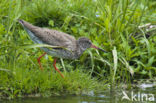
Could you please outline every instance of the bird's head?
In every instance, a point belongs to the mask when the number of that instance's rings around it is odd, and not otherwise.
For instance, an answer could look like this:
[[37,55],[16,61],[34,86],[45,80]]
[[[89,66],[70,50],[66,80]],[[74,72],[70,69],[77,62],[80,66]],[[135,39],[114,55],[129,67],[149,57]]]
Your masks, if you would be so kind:
[[78,42],[78,44],[82,51],[83,49],[83,51],[86,50],[88,48],[94,48],[100,50],[104,52],[106,52],[106,51],[92,44],[91,40],[85,37],[81,37],[77,40]]

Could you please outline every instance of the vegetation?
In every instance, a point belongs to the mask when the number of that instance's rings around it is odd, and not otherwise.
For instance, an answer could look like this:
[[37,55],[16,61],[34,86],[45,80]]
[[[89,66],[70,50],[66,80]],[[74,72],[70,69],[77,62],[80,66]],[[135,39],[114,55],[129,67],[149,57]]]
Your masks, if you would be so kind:
[[[156,28],[149,28],[149,26],[145,26],[139,27],[140,25],[144,25],[148,23],[152,25],[156,24],[156,0],[1,0],[0,3],[0,71],[0,97],[8,97],[10,98],[19,97],[31,94],[39,94],[43,96],[48,96],[68,93],[77,94],[93,90],[101,90],[109,84],[113,85],[121,82],[130,83],[134,80],[142,78],[147,79],[152,78],[156,76]],[[17,21],[19,18],[41,27],[45,27],[69,33],[77,38],[81,36],[85,36],[91,39],[94,44],[108,51],[108,53],[104,53],[99,51],[90,49],[83,54],[79,60],[62,60],[58,61],[57,65],[62,71],[65,76],[64,80],[53,70],[52,65],[53,57],[49,56],[42,58],[42,63],[45,71],[40,71],[36,58],[44,52],[37,48],[28,48],[33,43],[30,39],[25,31]],[[23,48],[24,45],[28,45],[27,48]]]

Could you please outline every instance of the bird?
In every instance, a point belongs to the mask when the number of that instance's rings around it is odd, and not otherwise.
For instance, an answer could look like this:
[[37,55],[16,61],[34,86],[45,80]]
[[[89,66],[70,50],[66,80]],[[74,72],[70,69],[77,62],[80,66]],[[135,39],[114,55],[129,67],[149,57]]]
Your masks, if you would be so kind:
[[41,64],[40,59],[47,54],[52,56],[54,57],[53,66],[55,70],[59,73],[62,78],[64,78],[64,76],[56,66],[56,62],[57,58],[70,59],[78,59],[83,53],[86,49],[90,48],[94,48],[100,50],[104,52],[106,52],[106,51],[94,45],[91,41],[91,40],[86,37],[80,37],[76,40],[74,36],[68,34],[63,32],[51,29],[38,27],[38,26],[33,25],[30,23],[24,20],[20,19],[18,19],[18,21],[23,27],[33,42],[37,44],[45,44],[53,46],[57,46],[59,48],[54,48],[50,49],[46,47],[39,47],[45,52],[42,55],[37,58],[38,63],[41,70],[43,68]]

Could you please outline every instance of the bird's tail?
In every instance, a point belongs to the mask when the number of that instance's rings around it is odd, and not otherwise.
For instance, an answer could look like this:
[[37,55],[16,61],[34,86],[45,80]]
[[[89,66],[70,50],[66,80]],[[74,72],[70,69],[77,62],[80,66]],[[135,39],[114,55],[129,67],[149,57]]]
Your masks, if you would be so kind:
[[19,19],[18,20],[18,21],[24,28],[32,40],[36,43],[43,44],[42,41],[39,40],[37,36],[36,36],[34,32],[35,28],[36,28],[38,27],[34,26],[31,24],[23,20]]
[[22,21],[24,20],[18,19],[17,19],[19,23],[23,25],[24,22]]

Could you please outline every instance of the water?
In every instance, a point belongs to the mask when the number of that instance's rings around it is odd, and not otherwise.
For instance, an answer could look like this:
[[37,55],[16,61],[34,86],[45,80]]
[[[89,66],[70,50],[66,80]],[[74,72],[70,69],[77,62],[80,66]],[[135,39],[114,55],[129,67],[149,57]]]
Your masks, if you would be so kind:
[[0,101],[0,103],[156,103],[156,85],[152,84],[142,84],[138,86],[140,88],[136,88],[131,90],[120,90],[110,91],[108,90],[103,92],[97,93],[96,94],[92,91],[87,95],[76,96],[72,95],[60,96],[55,96],[46,98],[40,97],[35,97],[23,98],[11,100],[6,100]]

